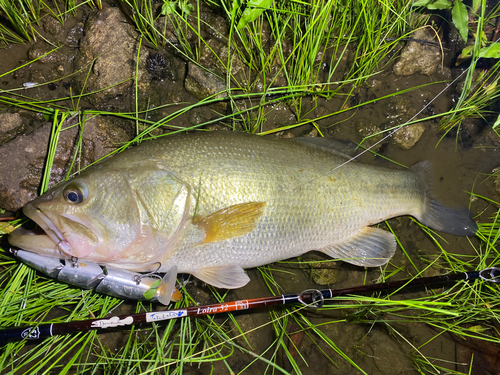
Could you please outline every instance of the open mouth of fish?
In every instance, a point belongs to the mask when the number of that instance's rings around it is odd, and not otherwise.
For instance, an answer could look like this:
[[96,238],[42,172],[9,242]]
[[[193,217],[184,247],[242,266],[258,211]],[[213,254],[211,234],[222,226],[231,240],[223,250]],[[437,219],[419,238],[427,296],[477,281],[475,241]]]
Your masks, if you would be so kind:
[[[22,249],[53,257],[62,257],[67,258],[71,257],[73,250],[69,242],[61,231],[54,223],[46,213],[29,203],[23,209],[24,214],[36,223],[40,227],[33,230],[29,230],[24,228],[18,228],[9,235],[9,241],[12,245]],[[91,237],[96,237],[87,227],[71,218],[58,215],[57,220],[73,228],[77,228],[84,233],[91,233]]]

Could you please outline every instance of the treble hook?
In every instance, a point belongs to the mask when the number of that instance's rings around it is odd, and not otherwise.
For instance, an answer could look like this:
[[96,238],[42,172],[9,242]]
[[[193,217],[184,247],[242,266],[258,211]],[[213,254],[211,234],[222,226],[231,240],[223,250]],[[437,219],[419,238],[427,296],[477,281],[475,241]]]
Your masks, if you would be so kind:
[[79,268],[79,262],[78,257],[73,256],[72,255],[70,259],[71,267],[75,268]]
[[156,270],[146,274],[137,274],[132,277],[132,280],[136,282],[137,285],[139,285],[143,277],[152,277],[157,278],[162,281],[162,277],[156,273],[158,272],[158,271],[161,267],[161,262],[156,262],[152,264],[159,264],[159,265]]

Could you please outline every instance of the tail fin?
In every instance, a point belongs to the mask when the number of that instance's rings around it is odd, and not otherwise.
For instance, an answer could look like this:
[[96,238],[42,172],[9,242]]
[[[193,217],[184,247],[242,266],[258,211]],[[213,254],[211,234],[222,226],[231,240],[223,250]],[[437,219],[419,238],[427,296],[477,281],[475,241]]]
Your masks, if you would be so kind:
[[423,224],[433,229],[459,236],[474,236],[477,231],[477,225],[473,220],[470,212],[467,208],[461,209],[455,209],[444,206],[432,197],[430,180],[431,167],[429,161],[421,161],[410,168],[419,176],[422,189],[425,193],[424,207],[417,219]]

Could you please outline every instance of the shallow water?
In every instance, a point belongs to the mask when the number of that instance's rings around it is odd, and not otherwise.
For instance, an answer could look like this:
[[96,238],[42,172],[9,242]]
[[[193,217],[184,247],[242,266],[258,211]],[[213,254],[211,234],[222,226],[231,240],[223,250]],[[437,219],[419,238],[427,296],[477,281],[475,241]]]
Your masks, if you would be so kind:
[[[426,357],[439,359],[433,363],[451,370],[467,371],[465,367],[455,363],[469,363],[472,350],[456,345],[457,339],[447,332],[427,342],[440,332],[426,324],[395,322],[370,324],[357,322],[353,309],[300,311],[342,351],[368,374],[419,374],[412,361],[418,356],[411,347],[415,347]],[[482,121],[471,121],[463,127],[468,135],[458,140],[453,136],[443,138],[436,122],[427,122],[424,134],[414,147],[405,151],[386,141],[379,151],[381,155],[408,167],[422,160],[431,160],[433,168],[432,190],[439,201],[452,206],[469,206],[478,220],[486,221],[491,209],[485,201],[471,198],[467,191],[488,197],[496,197],[492,182],[484,176],[500,164],[499,152],[500,143],[492,137],[488,125]],[[361,373],[318,338],[318,334],[309,332],[292,334],[299,353],[294,356],[303,374],[327,373],[344,374]],[[355,112],[329,118],[320,122],[322,132],[338,139],[359,143],[362,138],[355,130],[354,124],[381,124],[389,122],[388,113],[392,104],[386,100],[362,107]],[[426,266],[425,257],[432,258],[440,254],[440,250],[409,217],[388,220],[403,246],[420,271]],[[258,354],[263,353],[275,338],[267,308],[234,315],[244,332],[266,325],[247,334],[248,344],[240,337],[235,341],[242,346],[251,345],[251,351]],[[367,88],[361,88],[356,91],[357,98],[362,101],[385,95],[411,87],[436,81],[436,77],[417,75],[396,78],[389,66],[384,73],[377,75]],[[270,266],[275,279],[288,294],[311,288],[326,288],[315,283],[311,276],[321,268],[284,262]],[[54,78],[53,72],[60,64],[66,72],[71,72],[74,48],[67,48],[64,52],[66,57],[62,63],[32,64],[16,74],[2,77],[2,90],[22,87],[23,83],[39,81],[45,77]],[[447,84],[439,83],[403,95],[410,107],[419,112],[433,97],[432,113],[442,113],[448,110],[456,99],[453,87],[441,94]],[[339,262],[330,262],[325,268],[332,268],[336,274],[332,287],[339,288],[375,282],[381,274],[377,269],[367,270]],[[256,270],[249,270],[251,282],[243,288],[228,293],[226,300],[253,298],[270,295],[260,273]],[[65,78],[54,86],[19,90],[19,94],[46,100],[69,95],[72,89],[70,78]],[[10,71],[26,60],[30,44],[10,46],[0,51],[0,72]],[[163,103],[187,101],[194,104],[197,100],[182,89],[182,80],[176,83],[152,82],[153,85],[169,87],[160,99]],[[443,234],[445,250],[457,254],[475,254],[468,239]],[[127,333],[100,333],[100,340],[112,353],[122,350]],[[207,287],[198,282],[187,284],[187,289],[197,302],[202,304],[216,302]],[[415,271],[403,252],[398,250],[388,269],[401,268],[400,278],[414,275]],[[254,355],[237,351],[226,361],[234,371],[241,371],[254,359]],[[330,101],[318,100],[318,108],[306,115],[311,118],[339,110],[342,102],[334,99]],[[277,106],[271,112],[263,130],[269,130],[285,118],[290,121],[291,110]],[[38,114],[20,111],[21,116],[29,124],[24,135],[45,124],[44,118]],[[366,152],[359,160],[380,165],[392,165],[389,161]],[[260,374],[268,368],[265,362],[258,361],[244,371],[245,374]],[[182,370],[188,374],[208,373],[210,367],[204,363],[200,367],[187,365]],[[232,323],[227,322],[227,317],[216,317],[215,322],[224,326],[230,336],[238,334]],[[124,110],[135,99],[130,94],[108,108]],[[280,349],[276,363],[291,372],[290,364]],[[313,252],[301,258],[305,261],[328,260],[325,255]],[[416,298],[426,294],[425,290],[401,294],[394,298]],[[135,303],[125,302],[115,313],[127,313],[135,309]],[[221,361],[215,363],[213,373],[228,373],[227,365]],[[310,134],[313,128],[306,126],[291,131],[296,135]],[[286,328],[290,334],[300,330],[298,326],[289,322]],[[75,20],[69,20],[64,26],[69,29],[79,26]],[[174,125],[180,125],[188,119],[189,114],[176,119]],[[213,112],[203,109],[201,116],[213,116]],[[454,69],[451,74],[456,77],[462,70]],[[174,109],[167,109],[162,115],[172,113]],[[91,108],[91,104],[85,101],[81,105]],[[134,130],[135,123],[125,124]],[[3,111],[12,109],[0,106]],[[288,349],[292,351],[293,345],[288,344]]]

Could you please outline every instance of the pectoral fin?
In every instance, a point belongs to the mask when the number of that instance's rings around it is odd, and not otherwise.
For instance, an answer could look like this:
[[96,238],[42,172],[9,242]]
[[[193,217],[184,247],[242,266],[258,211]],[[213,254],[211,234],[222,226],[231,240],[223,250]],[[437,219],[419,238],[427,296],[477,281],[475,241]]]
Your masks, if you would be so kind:
[[359,266],[374,267],[386,264],[394,254],[396,249],[396,241],[393,234],[378,228],[366,227],[358,234],[344,243],[319,250],[334,258],[339,258],[346,262]]
[[264,211],[267,202],[249,202],[230,206],[215,212],[203,218],[193,220],[193,224],[204,232],[205,236],[201,243],[206,243],[217,242],[244,235],[250,233],[257,225]]
[[242,267],[235,265],[228,265],[230,266],[210,267],[206,267],[196,271],[193,275],[203,281],[218,288],[233,289],[239,288],[247,284],[250,280],[244,271]]

